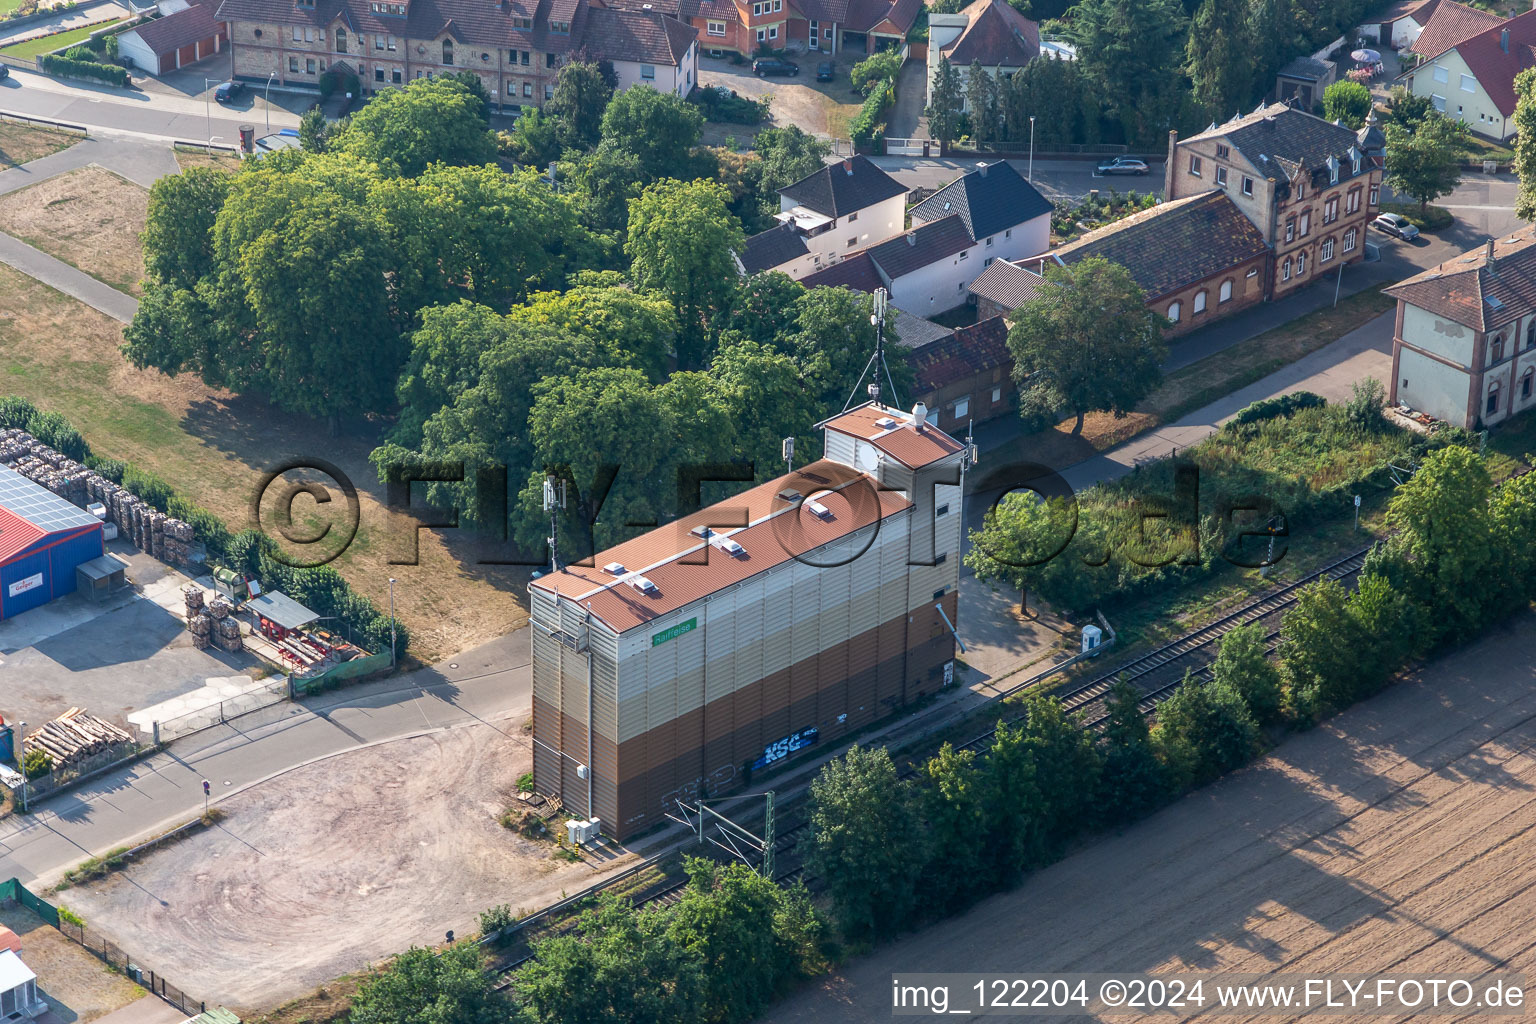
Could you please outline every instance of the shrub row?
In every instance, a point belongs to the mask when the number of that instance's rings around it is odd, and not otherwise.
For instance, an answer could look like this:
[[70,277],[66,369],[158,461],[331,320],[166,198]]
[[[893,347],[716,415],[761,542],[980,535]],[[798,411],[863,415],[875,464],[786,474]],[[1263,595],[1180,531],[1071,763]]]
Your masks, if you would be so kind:
[[1240,410],[1228,423],[1232,426],[1238,426],[1265,420],[1289,416],[1303,409],[1325,406],[1327,400],[1312,392],[1299,391],[1254,402]]
[[876,139],[883,141],[886,111],[895,101],[895,79],[886,79],[867,96],[859,112],[849,122],[850,135],[855,149],[875,148]]
[[751,125],[761,123],[769,117],[771,100],[766,97],[759,101],[737,95],[733,91],[717,86],[711,86],[696,91],[690,100],[701,108],[706,119],[710,121]]
[[52,75],[101,81],[119,87],[126,87],[128,79],[126,70],[121,67],[55,55],[45,54],[38,57],[38,67],[40,71]]

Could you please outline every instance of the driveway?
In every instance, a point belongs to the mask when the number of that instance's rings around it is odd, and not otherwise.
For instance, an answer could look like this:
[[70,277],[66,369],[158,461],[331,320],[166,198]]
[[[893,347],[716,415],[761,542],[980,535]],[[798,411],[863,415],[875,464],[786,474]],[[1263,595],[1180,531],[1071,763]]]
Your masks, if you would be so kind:
[[926,62],[909,60],[904,63],[898,76],[896,87],[896,99],[888,117],[887,138],[928,138],[927,120],[923,113],[926,102]]
[[801,70],[799,76],[762,79],[753,75],[750,64],[735,65],[726,59],[699,58],[699,82],[701,86],[717,86],[753,99],[772,96],[770,123],[758,126],[712,124],[707,126],[722,135],[732,134],[740,141],[750,137],[763,127],[796,125],[811,134],[826,138],[848,138],[847,124],[862,103],[862,95],[850,88],[848,75],[853,62],[834,57],[837,78],[831,83],[816,83],[815,76],[817,64],[830,58],[815,54],[803,54],[793,58]]

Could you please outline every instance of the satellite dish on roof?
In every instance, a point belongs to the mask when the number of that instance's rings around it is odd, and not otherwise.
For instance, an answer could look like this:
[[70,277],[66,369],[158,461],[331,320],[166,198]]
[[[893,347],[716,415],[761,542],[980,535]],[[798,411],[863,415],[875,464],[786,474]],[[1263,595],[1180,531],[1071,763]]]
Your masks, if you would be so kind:
[[867,473],[874,473],[878,468],[879,458],[876,450],[873,445],[859,444],[856,460],[858,469]]

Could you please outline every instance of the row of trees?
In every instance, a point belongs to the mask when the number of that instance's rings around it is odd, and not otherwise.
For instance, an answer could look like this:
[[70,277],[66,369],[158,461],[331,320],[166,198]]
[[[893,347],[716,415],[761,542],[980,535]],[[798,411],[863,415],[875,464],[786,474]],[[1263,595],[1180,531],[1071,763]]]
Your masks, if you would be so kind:
[[[1170,127],[1185,133],[1249,110],[1271,89],[1278,69],[1294,57],[1314,51],[1352,28],[1371,11],[1372,0],[1033,0],[1025,0],[1025,14],[1038,20],[1059,19],[1046,26],[1076,46],[1076,62],[1033,61],[1006,82],[996,82],[977,65],[968,73],[941,60],[929,115],[932,135],[949,142],[965,133],[981,141],[1028,139],[1028,115],[1035,113],[1039,144],[1097,143],[1101,137],[1135,146],[1161,148]],[[962,99],[969,105],[969,116],[961,118]]]
[[685,865],[691,879],[679,903],[637,910],[615,894],[602,894],[582,913],[575,933],[538,940],[532,946],[533,960],[515,974],[509,992],[498,994],[482,948],[466,942],[439,953],[416,947],[401,955],[362,985],[350,1011],[350,1024],[567,1024],[578,1021],[647,1022],[682,1021],[727,1024],[754,1019],[771,1001],[825,969],[824,926],[803,887],[781,888],[739,864],[724,866],[696,858]]
[[1102,731],[1096,736],[1068,717],[1054,698],[1031,698],[1020,726],[1000,725],[984,753],[946,747],[903,782],[885,749],[856,749],[827,765],[812,787],[814,832],[807,841],[808,865],[826,883],[840,931],[849,938],[874,939],[956,911],[990,892],[1015,884],[1024,872],[1050,860],[1075,836],[1138,819],[1179,794],[1248,762],[1262,747],[1267,728],[1303,728],[1380,690],[1407,659],[1465,641],[1530,604],[1536,592],[1536,474],[1493,487],[1482,459],[1468,448],[1452,446],[1433,453],[1391,499],[1388,519],[1394,533],[1369,557],[1353,592],[1332,580],[1306,586],[1281,622],[1277,661],[1270,661],[1265,626],[1253,623],[1226,633],[1207,680],[1192,678],[1158,708],[1152,729],[1136,708],[1139,693],[1121,683],[1110,696]]

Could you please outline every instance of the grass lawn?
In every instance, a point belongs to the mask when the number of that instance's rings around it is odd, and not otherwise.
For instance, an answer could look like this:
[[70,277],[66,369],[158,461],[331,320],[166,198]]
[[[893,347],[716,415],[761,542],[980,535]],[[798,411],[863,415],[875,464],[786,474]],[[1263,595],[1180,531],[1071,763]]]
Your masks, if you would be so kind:
[[126,19],[114,19],[61,32],[25,40],[0,49],[0,54],[12,57],[32,59],[39,55],[82,42],[95,32]]
[[20,165],[64,149],[82,140],[84,136],[76,133],[38,127],[0,118],[0,170]]
[[1105,412],[1087,415],[1081,436],[1071,435],[1073,419],[1066,419],[1050,430],[1020,438],[1020,457],[1058,467],[1074,464],[1166,423],[1172,422],[1268,375],[1329,344],[1395,306],[1395,302],[1375,288],[1340,300],[1339,305],[1308,314],[1167,375],[1157,390],[1128,415],[1120,420]]
[[0,0],[0,17],[7,16],[16,10],[21,4],[21,0]]
[[[165,479],[236,529],[251,526],[250,505],[263,470],[285,459],[325,458],[348,474],[360,493],[360,531],[351,548],[334,563],[352,585],[383,609],[388,608],[388,577],[395,576],[397,616],[412,630],[414,654],[426,660],[484,642],[522,625],[527,615],[515,600],[527,578],[528,569],[479,567],[467,544],[448,530],[445,540],[429,530],[420,533],[418,565],[389,563],[408,554],[414,523],[385,510],[383,490],[366,458],[376,441],[367,425],[355,426],[342,438],[331,438],[322,423],[277,411],[259,399],[239,398],[208,388],[189,374],[170,379],[156,372],[135,370],[121,357],[122,325],[10,268],[0,265],[0,393],[24,396],[43,409],[67,415],[99,454],[131,461]],[[304,513],[308,498],[295,502],[295,513]]]
[[9,233],[117,289],[139,296],[144,269],[140,236],[146,220],[148,191],[100,167],[87,167],[59,175],[0,198],[0,230]]
[[240,166],[241,160],[235,154],[219,151],[210,151],[195,147],[178,146],[174,147],[174,156],[182,171],[197,167],[210,167],[233,172]]

